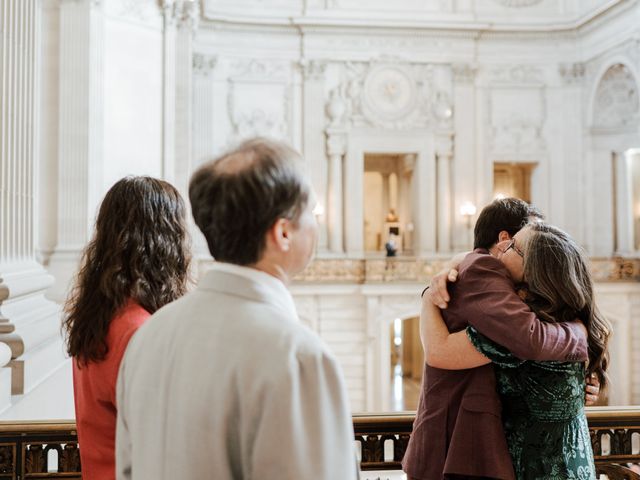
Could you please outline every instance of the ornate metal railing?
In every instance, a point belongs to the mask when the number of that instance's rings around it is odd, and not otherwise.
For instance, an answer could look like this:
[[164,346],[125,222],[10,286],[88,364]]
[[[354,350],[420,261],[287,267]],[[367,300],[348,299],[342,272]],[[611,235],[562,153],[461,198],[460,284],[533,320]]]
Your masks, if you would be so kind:
[[[608,476],[610,480],[640,480],[640,475],[629,468],[629,464],[640,464],[640,410],[636,407],[625,408],[593,407],[587,409],[587,415],[597,471]],[[360,444],[361,470],[399,470],[410,436],[414,414],[385,414],[383,415],[354,415],[353,419],[356,440]]]
[[[81,479],[80,459],[74,421],[59,422],[24,422],[18,423],[0,422],[0,480]],[[629,468],[629,464],[640,464],[640,408],[620,408],[596,407],[587,410],[591,438],[598,472],[605,474],[612,480],[640,480],[640,476]],[[414,414],[386,414],[382,415],[354,415],[353,419],[356,441],[360,444],[361,470],[399,470],[410,436]]]

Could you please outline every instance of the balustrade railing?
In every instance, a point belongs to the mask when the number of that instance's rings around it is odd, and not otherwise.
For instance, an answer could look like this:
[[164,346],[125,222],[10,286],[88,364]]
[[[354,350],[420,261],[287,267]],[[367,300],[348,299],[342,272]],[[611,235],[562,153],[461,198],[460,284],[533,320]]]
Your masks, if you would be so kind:
[[[640,474],[636,473],[630,468],[631,464],[640,465],[640,408],[628,408],[592,407],[587,409],[587,415],[597,471],[608,476],[609,480],[640,480]],[[356,440],[359,444],[362,470],[399,470],[410,436],[414,414],[385,414],[383,415],[354,415],[353,420]]]
[[[24,422],[20,423],[0,422],[0,480],[81,479],[81,469],[75,422],[71,421],[56,422]],[[621,408],[595,407],[586,410],[598,473],[606,474],[610,480],[640,480],[640,475],[629,468],[631,464],[640,464],[640,408]],[[362,470],[401,470],[401,462],[410,437],[414,414],[401,414],[369,415],[354,415],[353,420],[356,441],[359,446]]]

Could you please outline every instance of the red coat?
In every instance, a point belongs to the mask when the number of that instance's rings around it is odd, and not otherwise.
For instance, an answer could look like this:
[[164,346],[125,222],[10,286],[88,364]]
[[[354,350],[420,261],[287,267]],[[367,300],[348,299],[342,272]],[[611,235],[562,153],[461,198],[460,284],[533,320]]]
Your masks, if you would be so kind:
[[[501,405],[497,391],[494,370],[491,364],[467,370],[442,370],[425,365],[421,396],[411,437],[403,462],[403,470],[411,477],[424,480],[442,480],[446,474],[487,477],[509,480],[515,479],[501,420]],[[450,286],[451,300],[447,309],[441,312],[450,332],[460,331],[470,325],[495,342],[506,347],[517,357],[528,360],[583,361],[587,359],[587,337],[578,322],[556,324],[541,322],[516,293],[513,283],[505,266],[483,249],[477,249],[460,264],[458,281]]]
[[115,437],[117,412],[115,396],[117,375],[123,355],[131,337],[142,323],[149,318],[150,314],[136,303],[130,302],[121,309],[112,320],[107,337],[108,352],[104,360],[78,368],[77,362],[73,359],[73,372],[74,394],[78,440],[79,440],[83,480],[115,480]]

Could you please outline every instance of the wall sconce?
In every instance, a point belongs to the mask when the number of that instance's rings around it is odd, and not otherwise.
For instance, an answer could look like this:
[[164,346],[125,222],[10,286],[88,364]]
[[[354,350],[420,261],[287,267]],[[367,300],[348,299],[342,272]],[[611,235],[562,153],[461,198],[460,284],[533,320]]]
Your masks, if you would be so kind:
[[462,203],[460,207],[460,214],[466,219],[468,229],[471,227],[471,221],[472,217],[476,214],[477,208],[473,203],[467,201]]
[[313,214],[315,215],[317,220],[319,221],[319,217],[321,217],[324,215],[325,211],[324,207],[319,201],[314,208],[313,210]]

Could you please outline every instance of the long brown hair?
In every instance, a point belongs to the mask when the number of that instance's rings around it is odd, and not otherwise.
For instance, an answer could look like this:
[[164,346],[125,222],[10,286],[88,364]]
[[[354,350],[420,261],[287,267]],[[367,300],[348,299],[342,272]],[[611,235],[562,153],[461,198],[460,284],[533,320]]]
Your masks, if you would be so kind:
[[63,325],[67,333],[67,351],[80,365],[103,360],[108,352],[106,339],[113,316],[131,299],[151,313],[184,294],[187,286],[190,259],[188,234],[185,219],[185,205],[177,190],[167,182],[149,177],[134,176],[123,178],[111,187],[102,201],[97,218],[93,237],[84,250],[78,276],[65,304],[65,317]]
[[524,280],[527,284],[529,296],[528,303],[541,319],[547,321],[569,321],[579,318],[588,330],[588,348],[589,360],[587,368],[587,374],[595,373],[599,380],[602,388],[606,387],[608,377],[606,373],[609,361],[607,345],[612,330],[610,322],[599,312],[594,300],[593,283],[584,251],[567,233],[555,227],[537,222],[526,227],[530,231],[523,241],[524,259]]

